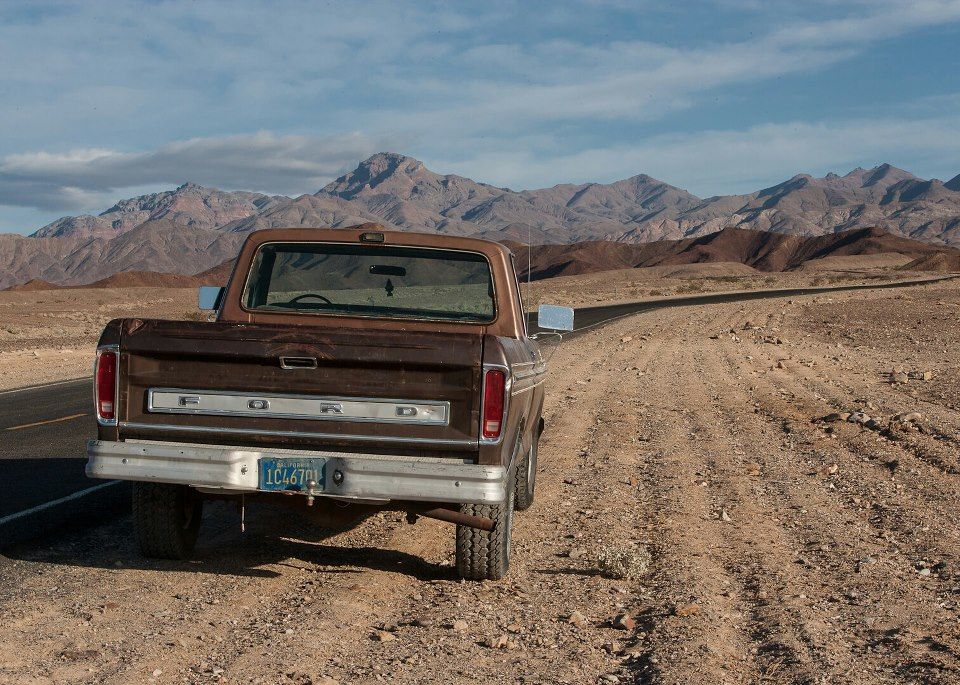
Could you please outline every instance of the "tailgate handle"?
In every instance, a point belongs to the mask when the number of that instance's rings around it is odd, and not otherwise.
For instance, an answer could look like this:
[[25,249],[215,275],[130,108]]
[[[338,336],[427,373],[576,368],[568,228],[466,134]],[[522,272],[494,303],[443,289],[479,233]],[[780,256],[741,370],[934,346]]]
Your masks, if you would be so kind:
[[304,369],[315,369],[319,366],[316,358],[308,357],[280,357],[280,367],[287,370]]

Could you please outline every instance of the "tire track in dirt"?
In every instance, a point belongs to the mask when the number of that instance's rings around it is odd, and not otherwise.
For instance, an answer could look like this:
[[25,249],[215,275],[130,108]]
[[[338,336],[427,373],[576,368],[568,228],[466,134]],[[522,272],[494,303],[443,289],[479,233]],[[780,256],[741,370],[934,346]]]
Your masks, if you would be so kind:
[[[960,523],[954,513],[954,506],[960,497],[955,478],[930,465],[926,460],[916,458],[912,450],[900,440],[892,440],[857,426],[842,425],[832,433],[832,440],[810,424],[810,418],[824,415],[824,402],[829,402],[831,408],[839,409],[856,405],[856,400],[831,392],[830,386],[792,368],[788,370],[773,370],[761,409],[770,421],[783,423],[794,435],[802,435],[812,445],[820,445],[819,452],[825,457],[838,450],[846,456],[847,470],[853,472],[854,478],[836,479],[831,486],[852,498],[869,501],[878,489],[889,499],[898,499],[897,508],[908,510],[903,518],[929,523],[936,521],[939,528],[937,534],[928,535],[925,545],[936,548],[939,538],[960,539]],[[882,528],[893,527],[908,537],[918,534],[917,527],[886,520]],[[790,388],[790,402],[783,401],[783,388]],[[943,554],[953,556],[952,550],[944,549]],[[727,359],[731,366],[737,362]]]
[[[718,386],[703,376],[706,370],[702,357],[685,345],[660,364],[665,368],[689,370],[671,386],[675,393],[667,403],[668,410],[680,416],[679,420],[661,422],[668,427],[657,442],[659,461],[656,476],[650,486],[662,491],[676,489],[677,495],[670,500],[659,562],[674,586],[688,587],[692,595],[682,599],[690,604],[674,609],[674,615],[692,612],[692,616],[663,626],[664,639],[653,647],[654,653],[663,648],[666,653],[657,661],[670,664],[655,675],[659,682],[729,682],[735,664],[736,682],[758,682],[775,677],[781,682],[813,682],[814,674],[822,669],[816,648],[809,648],[811,640],[799,623],[779,609],[784,602],[782,586],[765,558],[752,550],[753,537],[762,537],[773,550],[788,545],[772,543],[778,531],[755,512],[735,514],[746,522],[732,525],[726,508],[744,509],[746,497],[736,488],[720,485],[738,471],[725,461],[727,446],[738,443],[737,436],[724,428],[710,402]],[[673,646],[678,642],[700,643],[697,648],[678,655]],[[696,570],[688,568],[688,559],[696,559]],[[661,602],[676,604],[676,599],[666,596]],[[748,540],[740,539],[748,531]],[[733,450],[743,456],[743,449]]]
[[[902,578],[911,583],[914,569],[899,558],[899,543],[892,540],[886,530],[893,523],[888,519],[879,524],[873,517],[866,517],[860,508],[849,506],[849,501],[841,496],[823,496],[823,492],[838,493],[836,482],[877,481],[877,469],[863,466],[863,457],[857,445],[829,445],[832,457],[846,478],[828,480],[826,488],[809,487],[807,474],[795,467],[787,475],[791,488],[779,487],[779,493],[785,500],[797,502],[800,497],[809,510],[826,511],[836,509],[841,526],[859,523],[862,528],[872,525],[878,530],[874,540],[878,548],[865,556],[850,553],[850,540],[840,545],[835,538],[816,554],[820,557],[846,556],[841,563],[830,563],[829,567],[849,569],[837,576],[837,583],[847,579],[850,569],[859,569],[862,559],[896,559],[899,575],[894,577],[892,587],[874,586],[846,592],[851,604],[857,605],[859,597],[870,597],[881,606],[897,607],[908,615],[923,615],[933,619],[927,626],[916,631],[916,640],[900,639],[901,628],[873,629],[868,627],[884,619],[889,624],[894,618],[879,611],[880,616],[867,622],[868,629],[856,631],[848,642],[862,647],[865,653],[875,659],[879,646],[896,653],[887,655],[885,676],[895,682],[898,676],[919,676],[926,682],[948,682],[957,672],[956,659],[949,649],[934,648],[947,656],[932,659],[924,641],[940,625],[949,624],[951,617],[949,612],[938,609],[943,590],[930,589],[934,597],[902,591]],[[807,405],[803,383],[796,382],[788,399],[780,391],[784,384],[791,388],[787,374],[778,374],[774,380],[766,377],[751,379],[754,383],[767,386],[755,394],[761,405],[756,416],[768,423],[772,431],[783,431],[788,444],[800,439],[808,449],[798,455],[797,465],[820,453],[819,468],[823,467],[825,451],[817,447],[818,437],[797,405]],[[743,351],[727,346],[725,354],[728,371],[733,375],[742,367]],[[824,539],[828,524],[815,526],[805,522],[802,527],[808,539]],[[881,478],[879,483],[883,497],[896,497],[898,491]],[[877,490],[867,488],[866,492],[876,498]],[[863,538],[851,541],[862,546]],[[915,531],[902,530],[906,536]],[[886,596],[886,602],[876,599]],[[906,598],[911,603],[903,607]],[[772,477],[768,482],[777,483]]]

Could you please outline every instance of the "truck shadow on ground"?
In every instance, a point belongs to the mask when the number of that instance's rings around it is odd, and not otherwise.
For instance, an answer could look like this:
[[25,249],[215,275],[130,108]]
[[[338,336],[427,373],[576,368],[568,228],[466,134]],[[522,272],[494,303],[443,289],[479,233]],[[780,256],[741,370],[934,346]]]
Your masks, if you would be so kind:
[[454,579],[453,569],[405,552],[364,545],[342,546],[323,542],[348,530],[369,524],[361,522],[347,529],[322,529],[285,510],[264,506],[248,512],[246,532],[241,532],[240,519],[235,507],[222,503],[207,507],[199,540],[191,558],[184,561],[144,559],[137,548],[131,516],[124,515],[109,523],[72,534],[16,546],[3,552],[6,557],[34,563],[117,570],[133,569],[175,574],[184,572],[268,578],[284,575],[284,568],[310,568],[319,573],[358,574],[371,569],[403,574],[422,580]]

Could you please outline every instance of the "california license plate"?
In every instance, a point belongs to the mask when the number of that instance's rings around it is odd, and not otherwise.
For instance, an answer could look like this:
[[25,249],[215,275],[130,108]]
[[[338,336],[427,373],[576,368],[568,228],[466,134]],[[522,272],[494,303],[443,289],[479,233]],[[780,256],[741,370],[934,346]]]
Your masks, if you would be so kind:
[[314,481],[314,488],[317,492],[322,491],[324,483],[324,472],[325,458],[266,458],[259,461],[259,490],[306,492],[309,488],[310,481]]

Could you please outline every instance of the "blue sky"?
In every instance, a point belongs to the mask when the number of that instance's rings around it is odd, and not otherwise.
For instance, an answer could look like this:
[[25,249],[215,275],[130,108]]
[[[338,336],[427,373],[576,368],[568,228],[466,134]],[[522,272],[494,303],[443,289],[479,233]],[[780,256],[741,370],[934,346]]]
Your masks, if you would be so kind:
[[187,180],[218,187],[290,194],[311,193],[373,152],[387,150],[418,157],[433,169],[520,190],[565,182],[612,181],[643,172],[703,196],[756,190],[802,172],[818,174],[889,162],[925,177],[949,178],[960,173],[960,0],[874,1],[862,0],[725,0],[679,3],[646,0],[430,2],[191,2],[37,2],[0,4],[0,232],[29,232],[61,215],[100,212],[120,198],[175,186]]

